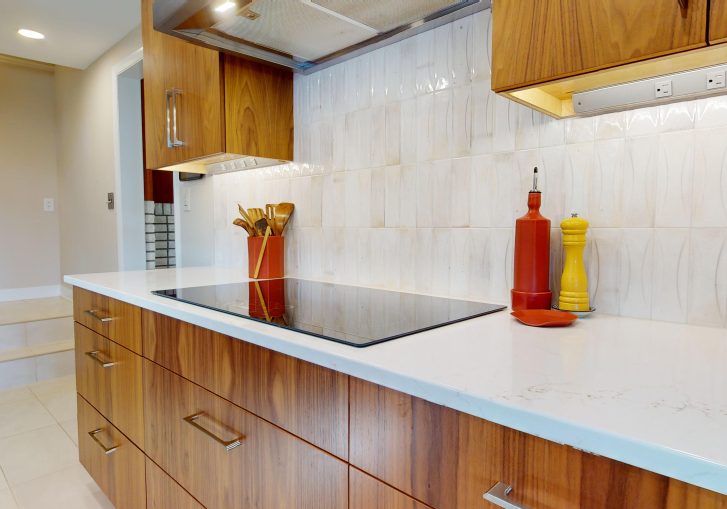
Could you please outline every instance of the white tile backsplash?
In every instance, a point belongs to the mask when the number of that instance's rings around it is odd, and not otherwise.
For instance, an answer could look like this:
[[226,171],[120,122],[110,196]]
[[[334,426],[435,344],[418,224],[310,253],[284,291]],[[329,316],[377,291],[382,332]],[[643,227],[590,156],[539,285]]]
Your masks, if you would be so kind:
[[485,11],[307,76],[295,77],[295,164],[215,177],[215,261],[220,266],[238,266],[247,262],[243,231],[230,225],[238,202],[257,207],[269,202],[293,201],[297,208],[286,239],[287,274],[429,293],[508,302],[512,280],[514,220],[525,212],[533,165],[539,166],[544,214],[552,220],[552,289],[556,299],[562,265],[560,222],[574,210],[591,222],[585,254],[592,304],[602,313],[727,327],[727,96],[722,96],[585,118],[555,120],[494,94],[490,89],[491,15]]

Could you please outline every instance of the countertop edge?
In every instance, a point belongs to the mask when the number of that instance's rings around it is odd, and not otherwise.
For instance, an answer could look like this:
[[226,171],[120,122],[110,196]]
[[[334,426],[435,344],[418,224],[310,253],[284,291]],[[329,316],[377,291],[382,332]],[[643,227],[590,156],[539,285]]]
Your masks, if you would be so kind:
[[[621,435],[569,422],[553,416],[466,394],[454,388],[426,380],[400,374],[375,365],[342,357],[337,354],[294,343],[284,337],[288,335],[305,336],[304,334],[268,326],[241,318],[152,295],[140,296],[81,279],[77,276],[64,276],[64,283],[91,291],[266,348],[438,404],[504,426],[589,453],[609,458],[710,490],[727,496],[727,466],[686,452],[644,442]],[[267,328],[270,332],[261,332],[258,328]],[[233,320],[236,324],[226,323]]]

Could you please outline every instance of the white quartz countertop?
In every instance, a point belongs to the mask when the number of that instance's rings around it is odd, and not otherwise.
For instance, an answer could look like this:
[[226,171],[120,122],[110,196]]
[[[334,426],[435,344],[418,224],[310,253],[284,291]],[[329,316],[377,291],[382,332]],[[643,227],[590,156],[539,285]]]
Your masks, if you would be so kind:
[[727,330],[594,314],[567,328],[544,329],[522,326],[505,311],[360,349],[153,295],[153,290],[248,281],[245,271],[210,268],[176,269],[66,276],[65,282],[360,378],[556,442],[601,455],[725,494],[727,494]]

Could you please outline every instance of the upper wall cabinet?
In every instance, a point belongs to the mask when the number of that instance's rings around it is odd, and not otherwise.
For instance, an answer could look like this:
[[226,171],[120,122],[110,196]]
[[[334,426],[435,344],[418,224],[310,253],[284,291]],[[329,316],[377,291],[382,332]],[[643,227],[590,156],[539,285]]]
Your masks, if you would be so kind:
[[675,52],[706,46],[706,32],[707,0],[689,0],[686,9],[682,9],[679,0],[652,0],[647,2],[630,0],[534,0],[525,2],[518,0],[499,0],[493,3],[493,55],[492,88],[497,91],[520,87]]
[[727,42],[727,0],[710,0],[710,15],[709,34],[710,44]]
[[[142,34],[144,50],[144,107],[146,162],[148,168],[155,169],[196,161],[202,164],[244,156],[273,160],[291,160],[293,156],[293,83],[292,72],[226,55],[156,31],[153,27],[153,0],[142,0]],[[188,168],[180,168],[185,171],[195,171]]]
[[[573,95],[579,93],[685,71],[727,63],[727,44],[716,44],[727,41],[727,0],[657,0],[645,1],[623,0],[498,0],[493,3],[493,21],[492,90],[557,118],[625,108],[627,103],[636,104],[629,96],[622,106],[612,104],[614,95],[586,106],[579,96],[574,108]],[[649,98],[647,88],[642,90],[639,102],[661,99],[656,96]],[[688,90],[694,95],[707,91],[703,90]]]

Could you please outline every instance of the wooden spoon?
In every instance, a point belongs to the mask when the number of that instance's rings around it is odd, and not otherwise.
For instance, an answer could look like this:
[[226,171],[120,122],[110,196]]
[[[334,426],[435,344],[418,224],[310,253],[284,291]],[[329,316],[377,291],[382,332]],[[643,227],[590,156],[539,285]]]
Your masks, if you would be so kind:
[[255,231],[256,229],[258,235],[260,236],[264,236],[266,231],[266,230],[269,226],[267,219],[263,217],[256,221],[255,226]]
[[280,229],[280,235],[282,235],[288,223],[293,212],[295,207],[293,203],[284,202],[279,204],[275,207],[275,217],[281,219],[282,225]]
[[246,230],[249,236],[256,236],[256,231],[252,228],[249,225],[245,220],[238,218],[236,218],[233,222],[234,225],[241,227]]

